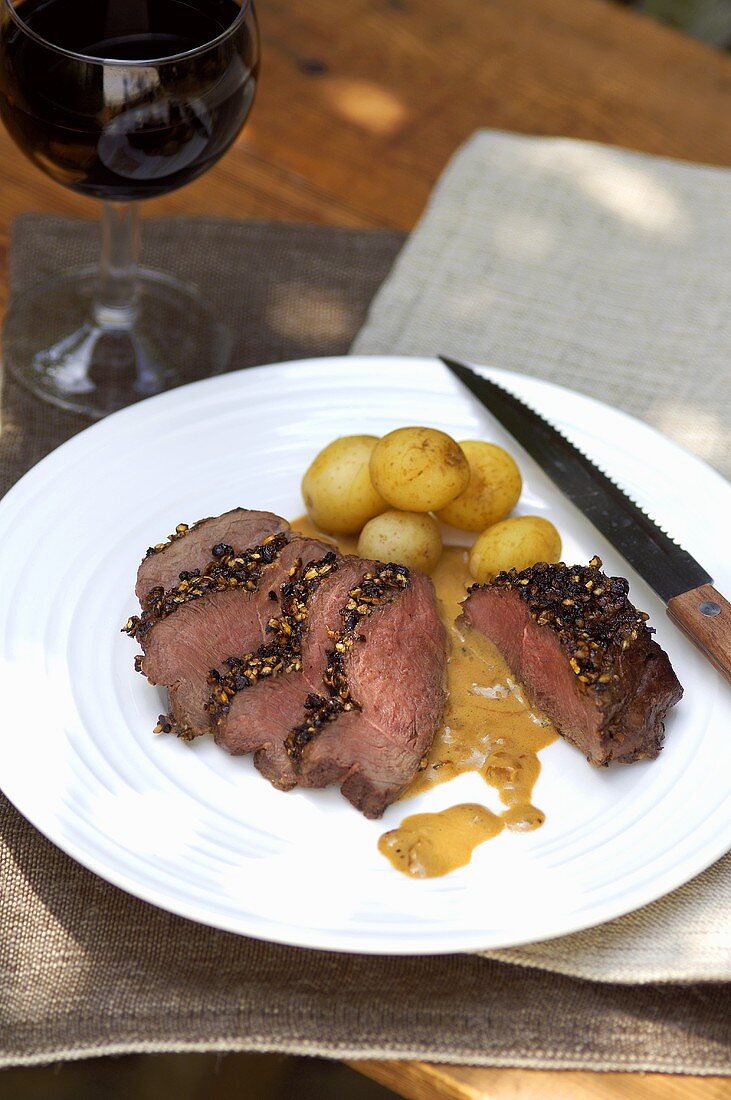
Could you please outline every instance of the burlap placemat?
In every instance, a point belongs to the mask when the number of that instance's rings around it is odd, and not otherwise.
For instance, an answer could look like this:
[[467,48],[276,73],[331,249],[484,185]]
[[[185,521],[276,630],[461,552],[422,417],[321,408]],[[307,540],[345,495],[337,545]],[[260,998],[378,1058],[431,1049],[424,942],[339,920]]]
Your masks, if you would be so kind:
[[[412,1057],[490,1065],[717,1074],[729,1071],[727,1036],[728,987],[716,984],[620,986],[588,981],[468,955],[403,959],[331,954],[271,945],[213,930],[171,915],[128,896],[76,864],[43,837],[0,796],[0,1066],[132,1051],[262,1050],[358,1057]],[[388,269],[402,239],[396,234],[208,221],[164,221],[145,225],[148,261],[199,283],[239,330],[238,365],[344,351],[360,325],[367,303]],[[5,378],[0,443],[3,489],[51,448],[85,425],[80,419],[42,405]],[[95,226],[44,218],[23,218],[16,228],[12,253],[13,288],[52,271],[59,262],[92,260],[96,245]],[[268,330],[269,307],[275,300],[293,320],[288,334]]]
[[[405,237],[394,230],[362,234],[333,228],[326,236],[315,226],[292,227],[272,222],[247,222],[202,218],[190,223],[168,218],[144,223],[142,262],[204,288],[207,299],[230,326],[236,338],[230,362],[237,368],[310,356],[343,354],[362,323],[368,303],[389,269]],[[38,401],[9,377],[5,377],[0,429],[0,494],[4,493],[23,473],[63,441],[90,424],[86,418],[65,413]],[[91,222],[30,215],[15,219],[9,261],[11,290],[18,291],[64,268],[97,262],[101,245],[98,226]]]

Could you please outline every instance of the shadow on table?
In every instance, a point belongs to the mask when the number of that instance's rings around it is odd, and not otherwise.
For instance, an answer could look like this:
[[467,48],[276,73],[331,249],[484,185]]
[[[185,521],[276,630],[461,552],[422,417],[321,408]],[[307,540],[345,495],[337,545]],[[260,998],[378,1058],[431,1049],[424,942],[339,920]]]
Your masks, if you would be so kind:
[[0,1092],[15,1100],[162,1100],[174,1096],[176,1100],[344,1100],[390,1100],[397,1095],[341,1064],[317,1058],[297,1058],[289,1056],[246,1054],[216,1055],[137,1055],[0,1071]]

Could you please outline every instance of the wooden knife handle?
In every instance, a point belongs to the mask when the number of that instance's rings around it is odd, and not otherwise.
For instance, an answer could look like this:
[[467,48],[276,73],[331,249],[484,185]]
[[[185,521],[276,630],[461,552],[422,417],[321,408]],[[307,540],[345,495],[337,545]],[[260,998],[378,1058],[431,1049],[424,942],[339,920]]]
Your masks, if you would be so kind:
[[670,599],[667,608],[668,615],[702,651],[718,670],[731,682],[731,604],[709,583]]

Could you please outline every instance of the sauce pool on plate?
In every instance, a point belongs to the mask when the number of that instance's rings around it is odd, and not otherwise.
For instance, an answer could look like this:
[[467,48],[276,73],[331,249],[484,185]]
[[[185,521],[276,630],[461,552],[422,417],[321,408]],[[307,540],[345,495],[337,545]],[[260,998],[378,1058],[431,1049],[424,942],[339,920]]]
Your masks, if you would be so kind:
[[[467,552],[464,547],[447,546],[431,577],[435,587],[439,609],[449,637],[447,697],[443,726],[437,733],[428,757],[401,799],[405,800],[467,772],[478,772],[489,786],[495,789],[504,808],[500,815],[472,802],[438,812],[412,815],[380,838],[379,849],[398,870],[414,878],[438,877],[468,863],[475,847],[506,829],[522,833],[542,826],[545,816],[532,802],[533,789],[540,773],[539,752],[558,738],[549,720],[530,706],[497,649],[487,639],[459,623],[460,605],[472,581],[467,564]],[[323,537],[305,516],[292,522],[293,528],[311,537]],[[337,544],[342,553],[356,553],[356,539],[340,538]]]
[[382,835],[379,840],[379,849],[390,861],[395,868],[412,877],[438,877],[468,863],[475,847],[501,832],[504,827],[503,819],[479,804],[460,804],[437,813],[424,813],[407,817],[398,828]]

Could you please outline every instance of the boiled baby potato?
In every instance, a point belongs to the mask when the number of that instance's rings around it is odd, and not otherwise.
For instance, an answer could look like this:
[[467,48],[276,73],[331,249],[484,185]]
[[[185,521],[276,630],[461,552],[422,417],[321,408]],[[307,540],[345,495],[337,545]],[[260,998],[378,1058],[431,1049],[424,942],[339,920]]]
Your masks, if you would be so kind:
[[540,516],[520,516],[506,519],[490,527],[479,536],[470,552],[469,567],[472,575],[480,584],[489,581],[499,572],[513,568],[520,571],[538,562],[557,563],[561,554],[561,539],[557,530],[551,522]]
[[438,525],[432,517],[426,514],[405,511],[389,510],[369,521],[362,530],[358,543],[357,552],[360,557],[374,558],[384,562],[393,562],[427,573],[435,567],[441,557],[442,543]]
[[459,446],[466,457],[470,468],[470,478],[466,490],[439,512],[437,517],[445,523],[462,530],[479,532],[503,519],[516,506],[522,490],[522,478],[514,459],[503,448],[491,443],[473,440],[460,442]]
[[404,427],[393,431],[381,438],[373,450],[370,461],[370,473],[373,484],[382,497],[396,509],[412,512],[427,512],[440,510],[466,489],[469,479],[469,465],[458,444],[445,432],[425,427]]
[[389,507],[372,485],[369,473],[369,460],[379,438],[369,435],[353,435],[336,439],[323,449],[312,462],[302,479],[302,493],[308,516],[320,530],[334,534],[352,534],[358,532],[368,520]]

